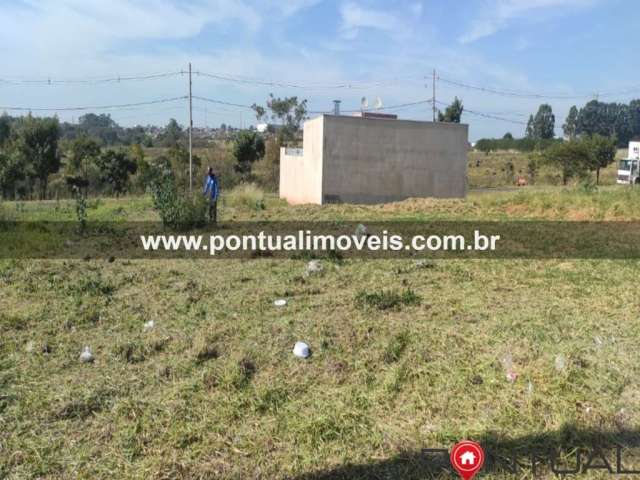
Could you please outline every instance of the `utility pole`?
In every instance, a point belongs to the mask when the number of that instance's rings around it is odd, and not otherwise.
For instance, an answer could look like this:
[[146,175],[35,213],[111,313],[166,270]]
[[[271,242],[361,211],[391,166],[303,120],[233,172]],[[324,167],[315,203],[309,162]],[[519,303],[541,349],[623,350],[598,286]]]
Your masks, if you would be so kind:
[[432,104],[433,118],[433,122],[436,122],[436,71],[434,67],[433,71],[432,88],[433,93],[432,94]]
[[189,65],[189,135],[188,139],[189,145],[189,189],[192,193],[193,185],[193,180],[192,157],[192,140],[193,120],[192,97],[192,67],[190,62]]

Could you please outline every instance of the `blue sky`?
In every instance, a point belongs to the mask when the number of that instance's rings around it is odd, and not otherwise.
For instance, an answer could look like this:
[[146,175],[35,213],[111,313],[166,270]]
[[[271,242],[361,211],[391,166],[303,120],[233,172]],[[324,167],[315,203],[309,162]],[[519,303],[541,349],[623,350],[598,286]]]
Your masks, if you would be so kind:
[[[526,119],[544,100],[551,104],[560,127],[571,104],[583,104],[598,92],[605,101],[625,101],[640,96],[640,79],[635,79],[634,61],[640,44],[636,31],[640,3],[630,0],[466,0],[462,1],[294,0],[129,0],[92,1],[88,0],[0,0],[0,78],[10,81],[0,84],[0,106],[53,107],[123,104],[186,95],[186,77],[178,76],[153,80],[115,83],[47,85],[23,83],[35,79],[89,79],[181,71],[191,61],[195,71],[261,81],[295,84],[304,88],[272,87],[194,76],[194,95],[241,104],[264,103],[267,95],[307,97],[311,111],[331,110],[332,99],[342,99],[343,109],[357,109],[364,95],[373,106],[379,97],[386,107],[428,99],[431,95],[431,73],[434,67],[442,79],[437,85],[438,101],[449,102],[456,94],[470,110],[512,120],[508,122],[465,113],[472,140],[485,136],[500,136],[509,131],[522,136]],[[184,124],[188,120],[185,101],[110,111],[119,124],[163,124],[172,116]],[[256,123],[250,110],[195,101],[195,126]],[[582,96],[578,99],[509,97],[453,85],[443,80],[495,89],[547,95],[553,97]],[[422,104],[397,110],[401,118],[430,119],[430,105]],[[83,112],[59,112],[63,120],[76,119]]]

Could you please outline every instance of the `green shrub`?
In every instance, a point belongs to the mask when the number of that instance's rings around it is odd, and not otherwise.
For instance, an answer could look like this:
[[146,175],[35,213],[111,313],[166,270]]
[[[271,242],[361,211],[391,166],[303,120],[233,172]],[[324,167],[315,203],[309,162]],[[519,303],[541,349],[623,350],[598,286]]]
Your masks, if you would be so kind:
[[393,363],[398,361],[408,345],[410,340],[409,334],[406,332],[402,332],[392,337],[385,349],[383,356],[383,361],[388,364]]
[[152,184],[150,189],[152,194],[154,209],[157,210],[164,226],[179,230],[186,230],[203,226],[206,222],[208,205],[206,199],[199,192],[191,194],[178,191],[173,175],[169,174],[161,177]]
[[378,292],[370,293],[363,291],[359,292],[356,297],[356,304],[361,308],[375,308],[379,310],[398,309],[402,306],[418,305],[421,301],[420,297],[411,289],[407,289],[400,293],[396,291],[386,291],[382,290]]

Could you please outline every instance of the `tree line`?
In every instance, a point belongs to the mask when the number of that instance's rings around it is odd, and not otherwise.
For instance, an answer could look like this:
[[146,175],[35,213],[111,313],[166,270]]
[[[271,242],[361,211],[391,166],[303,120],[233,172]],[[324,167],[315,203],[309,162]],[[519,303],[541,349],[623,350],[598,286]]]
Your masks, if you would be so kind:
[[124,193],[128,186],[129,176],[137,172],[138,164],[128,152],[104,147],[100,140],[81,133],[71,140],[63,140],[62,135],[63,130],[57,118],[39,118],[28,115],[24,117],[14,118],[5,115],[0,118],[0,192],[3,198],[47,198],[50,181],[53,175],[60,174],[58,180],[64,182],[69,190],[76,188],[86,191],[90,181],[116,194]]

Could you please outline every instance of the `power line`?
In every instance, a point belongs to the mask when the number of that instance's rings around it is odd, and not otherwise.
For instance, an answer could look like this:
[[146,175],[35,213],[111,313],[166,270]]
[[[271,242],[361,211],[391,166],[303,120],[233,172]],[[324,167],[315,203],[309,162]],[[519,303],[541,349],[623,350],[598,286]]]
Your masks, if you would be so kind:
[[[396,110],[409,107],[426,104],[432,103],[432,99],[428,99],[407,103],[380,107],[368,109],[365,111],[373,111]],[[358,113],[362,111],[362,109],[344,110],[340,109],[342,113]],[[327,111],[308,111],[308,113],[315,114],[331,113],[328,109]]]
[[[195,71],[195,75],[214,79],[228,82],[273,87],[312,90],[337,89],[363,89],[388,86],[396,84],[402,79],[395,79],[375,81],[365,81],[361,80],[347,81],[343,81],[334,84],[314,83],[306,83],[263,80],[235,75],[223,74],[218,73],[214,74],[200,71]],[[410,80],[414,77],[405,77],[404,80]]]
[[[594,93],[586,94],[580,94],[572,95],[558,94],[538,93],[504,89],[474,85],[446,78],[438,77],[439,80],[450,85],[496,95],[515,98],[531,99],[570,100],[590,99],[594,97]],[[625,89],[617,91],[611,91],[597,94],[601,96],[623,95],[640,91],[640,85],[633,87],[629,87]]]
[[[510,123],[522,125],[526,125],[526,122],[510,119],[503,117],[486,113],[476,111],[468,109],[464,106],[463,113],[469,113],[469,114],[486,118],[502,121]],[[444,102],[436,101],[436,103],[445,106],[449,105]]]
[[252,107],[248,105],[239,104],[220,100],[212,99],[204,97],[194,95],[192,98],[198,100],[210,103],[241,108],[252,109]]
[[173,102],[180,100],[184,100],[188,98],[187,96],[179,96],[181,97],[167,98],[143,102],[111,105],[93,106],[65,107],[53,107],[49,108],[33,107],[0,106],[0,110],[11,111],[50,111],[54,112],[73,111],[100,110],[123,109],[129,108]]
[[159,79],[179,76],[186,73],[182,71],[171,72],[132,76],[124,76],[101,78],[93,78],[57,79],[53,78],[41,79],[20,79],[0,78],[0,84],[19,85],[47,86],[62,85],[91,85],[126,82],[133,81],[142,81]]

